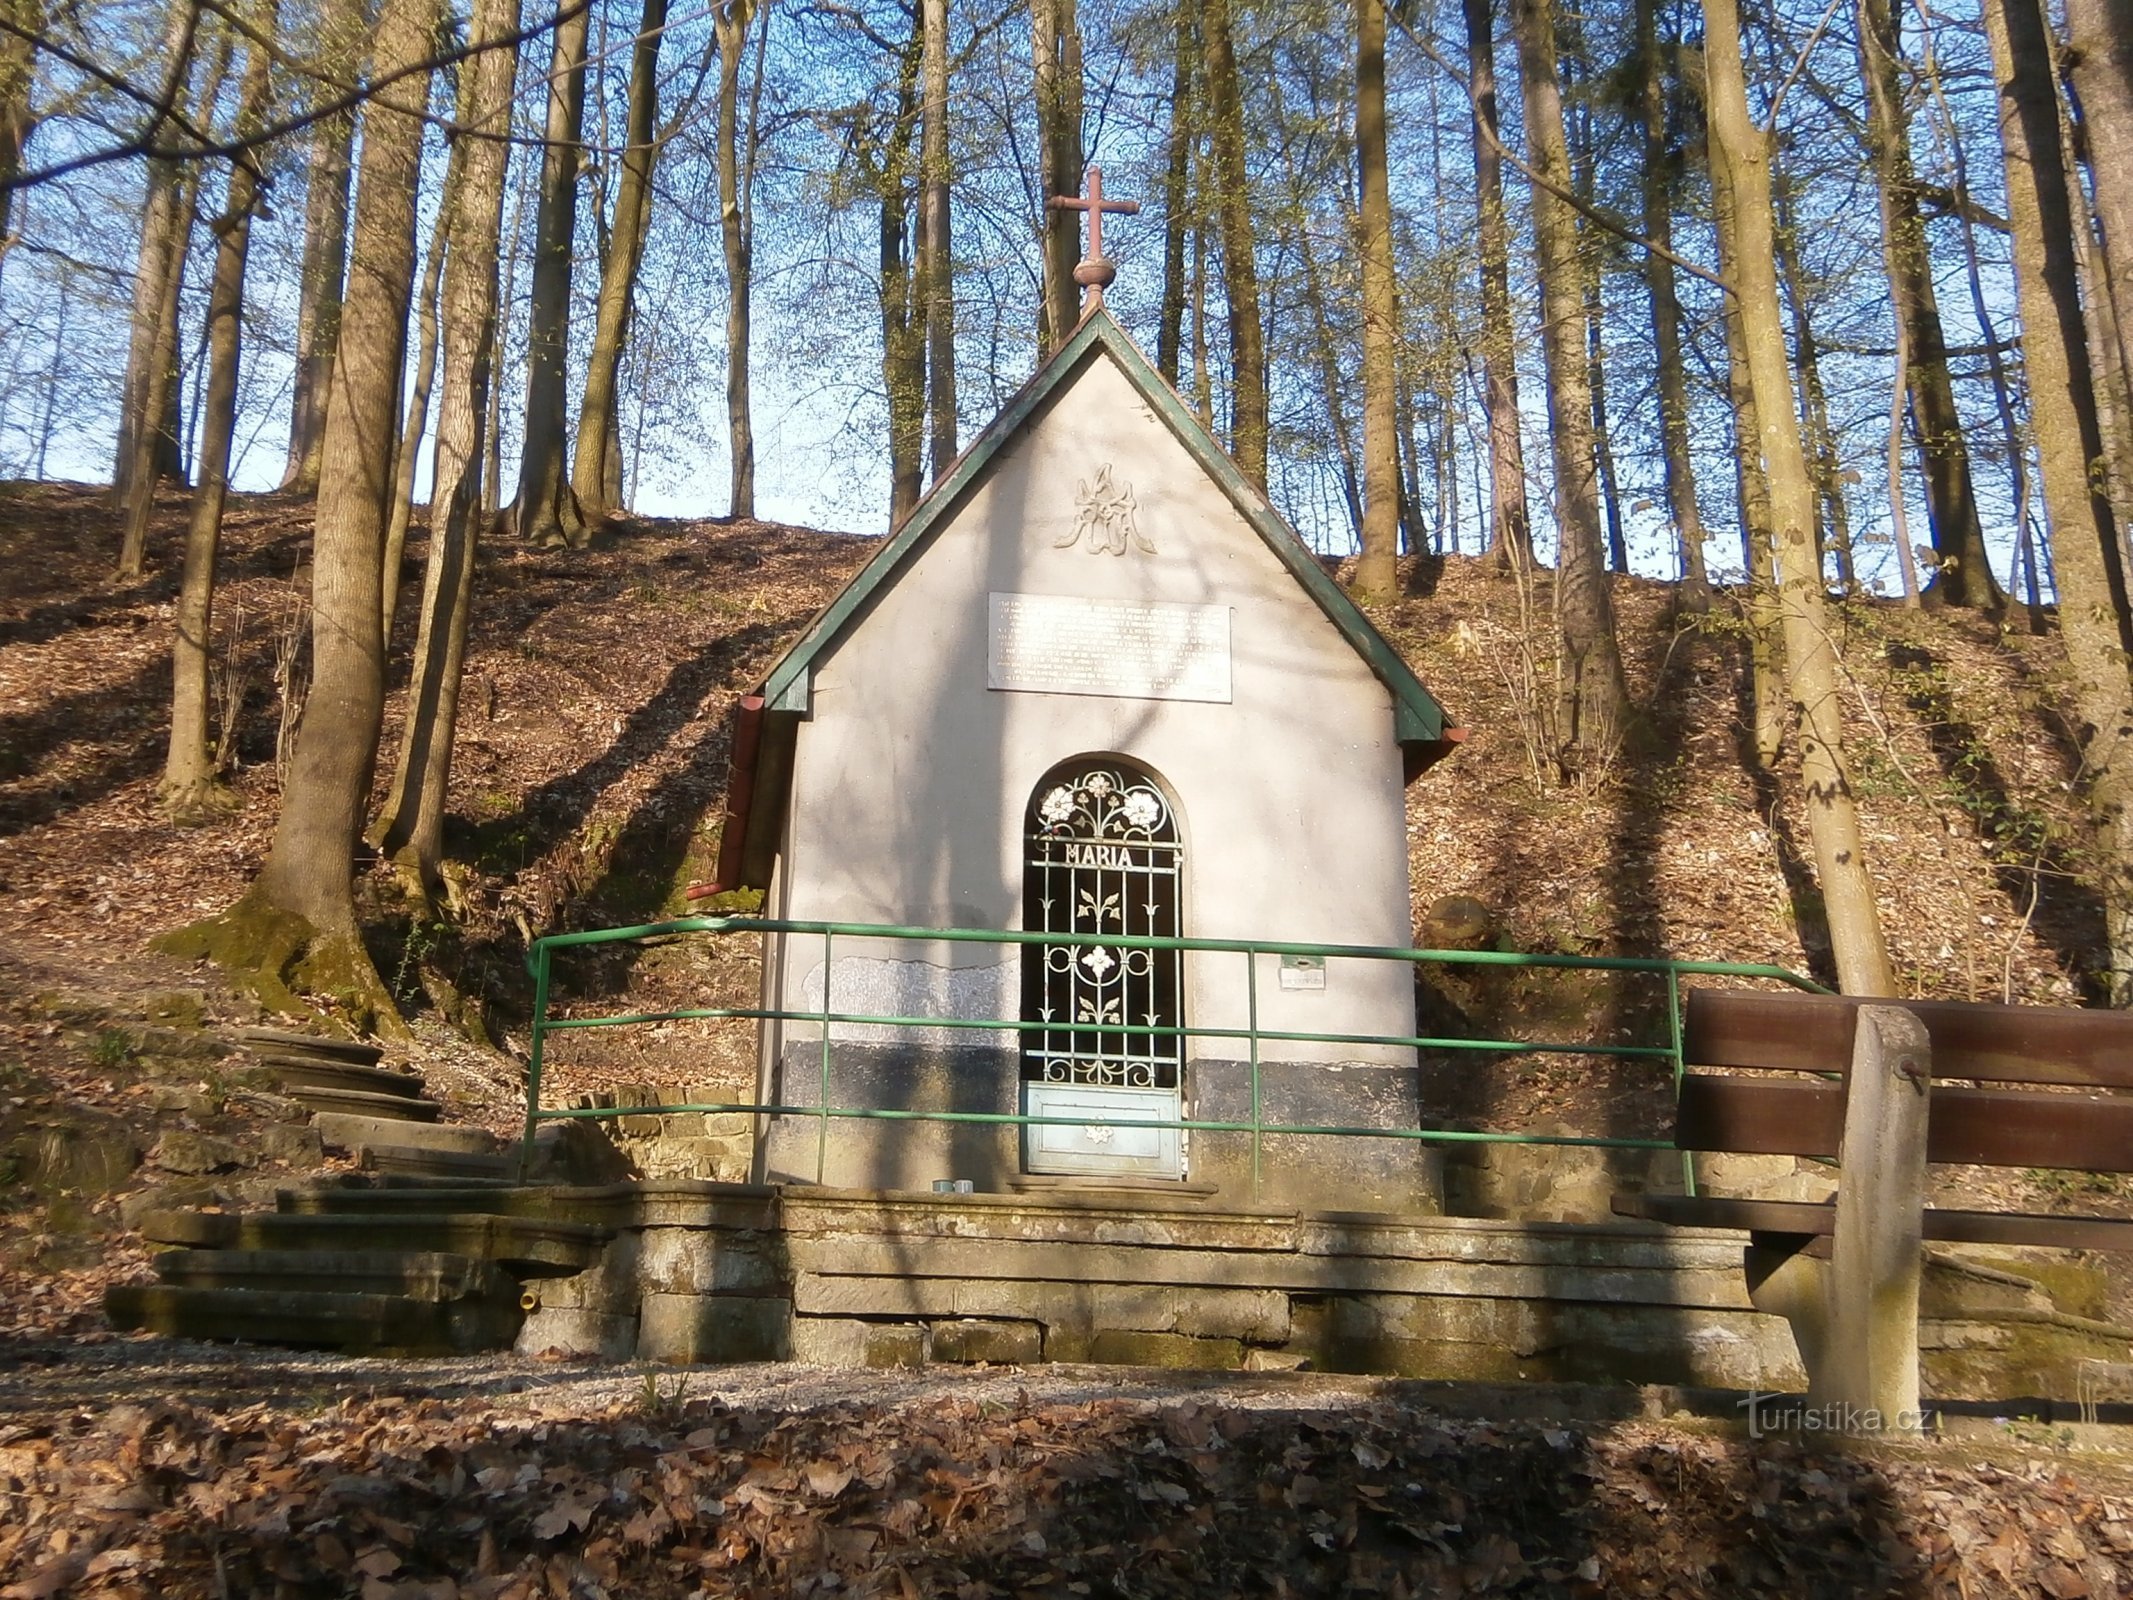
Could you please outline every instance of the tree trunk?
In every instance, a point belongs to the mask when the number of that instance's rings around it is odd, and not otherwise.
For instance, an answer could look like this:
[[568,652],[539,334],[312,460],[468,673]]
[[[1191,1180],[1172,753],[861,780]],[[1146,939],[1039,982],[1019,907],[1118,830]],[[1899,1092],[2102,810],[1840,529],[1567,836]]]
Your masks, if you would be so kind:
[[1815,544],[1818,560],[1826,564],[1833,555],[1839,587],[1849,595],[1856,583],[1854,556],[1826,392],[1821,375],[1820,350],[1813,327],[1809,290],[1797,248],[1790,203],[1790,186],[1783,172],[1773,172],[1779,273],[1792,314],[1792,347],[1804,422],[1804,443],[1816,492]]
[[1365,515],[1354,440],[1346,407],[1349,384],[1343,375],[1340,350],[1329,312],[1324,273],[1309,223],[1310,194],[1295,161],[1294,142],[1288,135],[1287,115],[1278,79],[1268,85],[1274,124],[1281,132],[1281,153],[1289,203],[1298,219],[1296,242],[1303,284],[1303,298],[1312,318],[1313,348],[1328,419],[1340,465],[1343,496],[1353,535],[1360,542],[1364,533]]
[[32,104],[35,56],[33,43],[45,25],[44,0],[0,0],[0,20],[8,25],[0,34],[0,248],[12,235],[14,183],[20,172],[23,154],[35,122]]
[[1926,87],[1940,110],[1952,167],[1954,208],[1964,255],[1965,275],[1972,310],[1982,338],[2004,447],[2007,451],[2016,516],[2015,562],[2023,583],[2031,632],[2041,635],[2045,630],[2037,552],[2032,538],[2031,489],[2028,448],[2016,415],[2015,381],[2009,371],[1997,323],[1987,299],[1976,237],[1976,210],[1970,197],[1966,150],[1957,119],[1945,96],[1934,48],[1930,22],[1923,32],[1921,61]]
[[[117,483],[125,521],[118,570],[120,581],[135,581],[142,575],[157,483],[165,477],[183,477],[179,419],[181,290],[197,213],[200,172],[197,163],[162,164],[167,170],[159,175],[151,170],[149,200],[144,216],[140,266],[143,277],[136,282],[134,335],[147,355],[137,386],[129,363],[128,390],[139,406],[121,417],[120,436],[126,447],[125,468]],[[224,30],[198,104],[211,108],[219,97],[232,55],[232,35]],[[182,108],[188,97],[189,68],[178,76],[177,104]],[[140,320],[146,298],[146,328]]]
[[535,545],[584,547],[590,533],[565,472],[569,319],[590,0],[565,0],[553,36],[537,219],[527,350],[528,381],[515,525],[519,535]]
[[[381,644],[389,657],[407,534],[410,526],[421,442],[426,433],[437,362],[440,283],[450,239],[455,197],[462,182],[467,140],[454,136],[447,155],[446,176],[415,301],[418,327],[416,362],[403,426],[395,449],[395,482],[381,565]],[[432,506],[437,498],[433,482]]]
[[1195,0],[1175,0],[1172,86],[1166,155],[1164,267],[1158,329],[1157,368],[1174,389],[1179,387],[1185,311],[1188,291],[1186,253],[1191,157],[1197,138],[1197,121],[1193,99],[1193,62],[1199,45],[1193,24]]
[[[1211,432],[1214,427],[1213,379],[1207,313],[1208,234],[1204,226],[1196,226],[1193,232],[1191,315],[1193,367],[1193,403],[1195,414]],[[1210,164],[1209,151],[1201,149],[1195,159],[1196,178],[1200,190],[1196,214],[1204,219],[1209,210],[1204,192]]]
[[717,166],[721,197],[721,234],[727,285],[727,399],[729,450],[729,516],[738,519],[754,517],[755,462],[750,361],[752,270],[751,200],[738,147],[739,58],[756,0],[729,0],[714,14],[721,58],[717,116],[718,157]]
[[[244,285],[252,215],[259,199],[261,151],[252,150],[232,161],[224,214],[215,226],[217,244],[206,319],[209,360],[197,482],[188,529],[174,629],[172,719],[161,798],[174,824],[187,825],[206,821],[228,810],[229,795],[219,782],[209,738],[208,681],[215,561],[225,501],[238,397]],[[271,90],[271,53],[255,42],[248,47],[236,126],[239,139],[254,136],[267,118]],[[276,31],[271,0],[257,19],[268,38]]]
[[[667,0],[643,0],[640,26],[633,48],[623,153],[613,215],[611,243],[602,267],[593,337],[579,415],[571,478],[572,489],[586,517],[597,522],[619,508],[608,475],[615,452],[619,377],[649,216],[651,175],[656,157],[657,67],[668,10]],[[721,88],[720,112],[727,112],[728,32],[720,20]],[[729,8],[744,11],[737,32],[745,38],[747,0],[729,0]]]
[[1268,392],[1264,336],[1258,293],[1255,232],[1248,181],[1245,126],[1232,29],[1232,0],[1201,0],[1214,162],[1228,303],[1232,390],[1230,450],[1245,477],[1263,491],[1267,481],[1268,435]]
[[1886,473],[1891,515],[1892,535],[1896,549],[1905,607],[1917,609],[1922,602],[1911,542],[1903,466],[1905,398],[1909,380],[1908,328],[1899,319],[1895,331],[1895,351],[1886,450]]
[[922,15],[923,49],[923,96],[921,134],[920,304],[925,312],[932,481],[944,477],[959,451],[955,371],[955,312],[948,133],[948,0],[924,0]]
[[1495,85],[1492,0],[1463,0],[1472,101],[1472,136],[1478,197],[1484,388],[1489,438],[1491,503],[1489,544],[1499,565],[1521,569],[1530,565],[1532,556],[1517,385],[1516,351],[1509,296],[1507,228],[1502,196],[1499,122]]
[[1079,213],[1052,208],[1046,203],[1052,196],[1075,196],[1081,191],[1085,158],[1082,144],[1083,82],[1076,0],[1034,0],[1031,6],[1042,194],[1043,299],[1039,317],[1040,358],[1058,347],[1079,322],[1081,293],[1072,275],[1081,253]]
[[1813,543],[1814,492],[1799,431],[1778,296],[1770,137],[1750,119],[1736,0],[1703,0],[1710,123],[1717,181],[1728,188],[1736,249],[1729,263],[1769,483],[1789,688],[1797,710],[1808,819],[1840,985],[1848,994],[1889,995],[1893,983],[1857,814],[1845,767],[1836,665],[1826,618],[1826,597]]
[[1365,603],[1388,603],[1396,593],[1399,516],[1398,424],[1395,355],[1400,335],[1396,288],[1386,126],[1386,26],[1383,0],[1356,0],[1357,30],[1356,144],[1360,194],[1358,248],[1361,264],[1364,517],[1354,592]]
[[[1786,719],[1780,669],[1782,639],[1773,581],[1775,570],[1769,487],[1762,460],[1760,422],[1741,323],[1739,295],[1728,292],[1721,298],[1728,359],[1728,400],[1733,420],[1737,502],[1740,511],[1742,556],[1747,582],[1745,613],[1748,631],[1754,760],[1763,771],[1774,771],[1782,750]],[[1732,283],[1739,252],[1731,198],[1714,162],[1712,173],[1713,214],[1722,274]]]
[[[325,405],[338,344],[345,274],[355,112],[352,108],[324,116],[312,126],[306,165],[305,230],[301,265],[289,447],[281,490],[286,493],[313,494],[318,486]],[[326,79],[351,78],[361,58],[364,11],[358,0],[328,0],[320,16],[314,54]],[[321,81],[316,92],[324,99],[335,94],[330,82]]]
[[[123,381],[113,472],[113,503],[123,510],[128,504],[136,471],[135,444],[147,412],[148,391],[163,341],[162,323],[166,284],[173,271],[171,256],[176,247],[181,274],[184,248],[178,237],[190,232],[190,222],[180,228],[187,168],[172,159],[152,159],[146,163],[146,181],[132,294],[128,357]],[[173,2],[166,13],[163,50],[176,94],[174,107],[183,112],[189,97],[198,12],[189,6]]]
[[1592,427],[1599,494],[1604,515],[1609,565],[1616,572],[1629,573],[1630,563],[1611,439],[1606,380],[1606,357],[1603,329],[1606,316],[1602,275],[1597,266],[1587,274],[1586,290],[1589,382],[1592,400]]
[[485,426],[485,462],[481,477],[482,525],[493,530],[504,507],[502,482],[502,395],[507,377],[506,356],[508,327],[513,308],[519,260],[523,252],[526,182],[511,183],[512,158],[507,154],[505,184],[511,195],[511,215],[502,246],[502,288],[499,301],[499,317]]
[[271,852],[247,894],[219,918],[176,935],[165,947],[180,953],[210,954],[250,981],[272,1004],[290,1005],[287,980],[330,998],[358,1023],[398,1027],[397,1014],[361,940],[352,898],[353,861],[371,784],[385,688],[380,633],[380,566],[390,490],[402,344],[414,274],[416,189],[438,16],[435,0],[383,0],[376,28],[372,72],[380,86],[366,103],[345,322],[378,335],[348,343],[335,363],[329,396],[313,552],[312,687],[299,731]]
[[2005,600],[1990,570],[1960,414],[1957,410],[1910,151],[1901,59],[1901,31],[1891,0],[1857,0],[1859,48],[1867,94],[1868,136],[1879,191],[1882,236],[1893,314],[1904,326],[1910,408],[1918,430],[1937,567],[1930,594],[1945,603],[2000,612]]
[[[1602,250],[1580,250],[1588,390],[1591,398],[1591,433],[1596,471],[1595,482],[1604,521],[1608,566],[1616,572],[1629,572],[1629,556],[1611,440],[1607,397],[1604,325],[1606,314],[1604,295],[1606,262]],[[1589,106],[1580,98],[1565,120],[1573,192],[1581,208],[1592,208],[1596,192],[1596,154]],[[1578,62],[1584,53],[1581,23],[1573,26],[1569,39],[1571,63]],[[1576,79],[1571,64],[1562,69],[1563,85],[1575,95]]]
[[[463,172],[453,193],[452,248],[447,259],[444,296],[443,365],[431,507],[431,532],[406,717],[390,799],[376,831],[382,849],[397,860],[412,890],[432,906],[439,896],[444,822],[480,521],[482,441],[496,345],[498,264],[508,146],[496,138],[467,139]],[[509,126],[516,47],[505,45],[475,55],[462,67],[457,120],[467,128],[487,130]],[[469,31],[474,40],[508,39],[520,26],[520,0],[479,0]]]
[[892,528],[900,526],[916,506],[922,489],[926,388],[923,306],[918,300],[910,231],[910,156],[919,95],[919,73],[923,44],[921,30],[914,29],[900,60],[896,118],[875,154],[873,177],[879,201],[878,252],[883,333],[883,376],[889,416]]
[[2133,57],[2133,0],[2066,0],[2068,42],[2062,54],[2067,76],[2078,100],[2097,220],[2101,225],[2099,285],[2111,304],[2118,339],[2117,366],[2133,373],[2133,352],[2125,348],[2128,321],[2133,318]]
[[2059,111],[2042,15],[2033,0],[1987,0],[1984,15],[1993,55],[2013,252],[2032,416],[2059,600],[2059,617],[2073,679],[2071,703],[2086,728],[2084,763],[2096,843],[2108,946],[2107,988],[2114,1007],[2133,1003],[2133,723],[2133,684],[2125,663],[2133,642],[2119,540],[2099,469],[2104,453],[2093,392],[2074,243],[2079,220],[2059,137]]
[[1627,730],[1628,698],[1601,544],[1580,245],[1576,214],[1559,193],[1568,190],[1570,175],[1550,0],[1512,0],[1511,15],[1518,42],[1529,161],[1558,191],[1535,184],[1532,195],[1536,266],[1541,292],[1559,547],[1557,597],[1563,648],[1558,714],[1559,764],[1566,780],[1606,770]]
[[1660,251],[1672,249],[1671,214],[1677,169],[1668,134],[1666,86],[1660,48],[1656,0],[1636,0],[1635,16],[1643,147],[1641,177],[1642,225],[1646,238],[1661,248],[1643,252],[1643,273],[1654,333],[1655,374],[1667,498],[1679,550],[1681,606],[1692,614],[1708,611],[1711,595],[1703,548],[1704,538],[1689,440],[1689,396],[1680,331],[1681,314],[1672,265]]

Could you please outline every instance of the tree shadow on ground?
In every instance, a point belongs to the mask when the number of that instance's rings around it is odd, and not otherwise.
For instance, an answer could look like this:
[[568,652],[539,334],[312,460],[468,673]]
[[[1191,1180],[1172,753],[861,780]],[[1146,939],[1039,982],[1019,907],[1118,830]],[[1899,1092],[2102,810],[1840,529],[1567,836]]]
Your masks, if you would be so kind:
[[[395,1593],[447,1581],[459,1595],[777,1593],[1208,1595],[1562,1593],[1907,1597],[1956,1592],[1927,1554],[1952,1526],[1990,1543],[2009,1577],[2046,1578],[2055,1561],[2016,1519],[2047,1492],[2020,1480],[2014,1492],[1953,1502],[1860,1457],[1626,1423],[1441,1414],[1401,1400],[1393,1384],[1364,1408],[1196,1401],[1187,1376],[1155,1405],[955,1400],[892,1407],[845,1402],[797,1412],[693,1399],[680,1375],[666,1385],[648,1377],[635,1410],[508,1429],[485,1402],[461,1409],[359,1397],[298,1427],[265,1407],[226,1419],[154,1399],[113,1410],[95,1435],[68,1434],[34,1459],[39,1525],[108,1529],[113,1480],[154,1508],[209,1494],[249,1510],[220,1519],[158,1514],[129,1533],[167,1595],[344,1591],[354,1553],[393,1572]],[[79,1536],[49,1546],[94,1552],[104,1541]],[[110,1476],[110,1459],[155,1463]]]
[[1813,868],[1794,831],[1787,807],[1787,778],[1780,768],[1765,766],[1757,754],[1755,730],[1755,687],[1749,651],[1742,647],[1736,669],[1736,714],[1732,722],[1738,760],[1751,785],[1757,807],[1768,829],[1808,976],[1834,990],[1838,985],[1832,941],[1824,900]]
[[[1905,702],[1916,715],[1947,786],[1947,795],[1974,825],[1990,859],[1995,880],[2016,916],[2028,918],[2034,934],[2049,947],[2065,972],[2077,975],[2091,1001],[2101,997],[2094,973],[2096,953],[2108,946],[2101,899],[2050,833],[2049,823],[2019,801],[1978,728],[1959,715],[1946,676],[1946,663],[1928,648],[1892,638],[1885,647],[1886,658],[1905,692]],[[2078,771],[2081,758],[2068,730],[2049,717],[2060,751]]]

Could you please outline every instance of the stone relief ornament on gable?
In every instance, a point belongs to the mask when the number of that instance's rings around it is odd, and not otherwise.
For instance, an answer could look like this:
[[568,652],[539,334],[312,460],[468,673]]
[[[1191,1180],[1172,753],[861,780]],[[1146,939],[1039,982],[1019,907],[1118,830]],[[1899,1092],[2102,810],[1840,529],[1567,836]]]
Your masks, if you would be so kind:
[[1072,528],[1055,542],[1055,548],[1067,548],[1087,540],[1088,551],[1120,556],[1133,546],[1146,553],[1155,553],[1155,544],[1138,528],[1136,504],[1131,486],[1115,480],[1109,463],[1100,467],[1094,480],[1077,480],[1076,520]]

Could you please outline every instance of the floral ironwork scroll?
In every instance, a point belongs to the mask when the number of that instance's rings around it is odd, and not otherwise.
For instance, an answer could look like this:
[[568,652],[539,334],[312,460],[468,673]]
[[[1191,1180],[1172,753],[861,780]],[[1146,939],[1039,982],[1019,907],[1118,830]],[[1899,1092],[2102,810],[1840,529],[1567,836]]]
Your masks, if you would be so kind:
[[1183,1041],[1176,1035],[1124,1031],[1130,1028],[1172,1029],[1182,1025],[1182,953],[1076,942],[1076,935],[1128,934],[1176,937],[1180,930],[1181,845],[1169,802],[1151,778],[1114,757],[1056,768],[1037,789],[1029,812],[1025,874],[1027,927],[1061,935],[1060,942],[1027,947],[1024,970],[1024,1021],[1083,1024],[1080,1029],[1034,1029],[1024,1033],[1024,1075],[1033,1081],[1129,1088],[1178,1088]]

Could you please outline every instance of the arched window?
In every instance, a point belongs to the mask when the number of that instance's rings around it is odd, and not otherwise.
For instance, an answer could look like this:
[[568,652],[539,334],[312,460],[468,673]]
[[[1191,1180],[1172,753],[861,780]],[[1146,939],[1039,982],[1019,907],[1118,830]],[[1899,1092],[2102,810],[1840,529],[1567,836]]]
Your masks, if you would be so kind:
[[1118,948],[1085,942],[1089,934],[1179,936],[1183,854],[1171,801],[1151,774],[1118,756],[1083,756],[1056,767],[1037,785],[1027,809],[1025,835],[1025,929],[1059,935],[1059,941],[1024,947],[1023,1021],[1096,1024],[1087,1030],[1031,1029],[1022,1034],[1023,1077],[1031,1082],[1177,1091],[1185,1041],[1176,1034],[1129,1033],[1124,1029],[1182,1027],[1182,951]]

